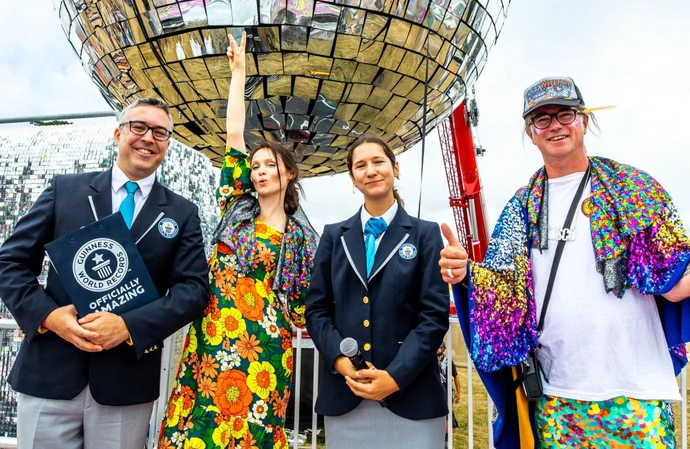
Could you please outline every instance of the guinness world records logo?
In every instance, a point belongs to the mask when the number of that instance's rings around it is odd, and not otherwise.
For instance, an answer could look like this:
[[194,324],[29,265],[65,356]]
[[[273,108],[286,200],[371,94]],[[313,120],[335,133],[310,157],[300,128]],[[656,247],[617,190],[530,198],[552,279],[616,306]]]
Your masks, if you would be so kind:
[[406,260],[410,260],[417,256],[417,249],[413,244],[409,243],[405,243],[400,247],[398,252],[400,257]]
[[73,274],[78,284],[85,289],[95,292],[102,292],[116,287],[124,278],[127,273],[129,263],[126,251],[119,243],[111,239],[103,238],[97,238],[85,243],[75,254],[73,262]]

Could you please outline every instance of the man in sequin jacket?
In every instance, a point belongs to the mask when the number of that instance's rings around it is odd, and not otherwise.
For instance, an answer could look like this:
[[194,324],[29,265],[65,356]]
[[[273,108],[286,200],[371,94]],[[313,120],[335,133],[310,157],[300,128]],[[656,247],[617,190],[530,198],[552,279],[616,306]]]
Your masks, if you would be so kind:
[[[525,132],[543,155],[544,164],[506,205],[495,228],[483,263],[468,262],[466,253],[446,224],[441,227],[450,244],[441,253],[440,266],[444,281],[451,283],[462,330],[472,358],[499,414],[493,425],[495,448],[575,447],[675,447],[672,402],[680,399],[675,377],[687,361],[684,343],[690,341],[690,302],[682,300],[690,296],[690,242],[668,194],[648,173],[609,159],[588,156],[583,141],[590,122],[597,125],[572,78],[556,77],[540,80],[525,91],[524,114]],[[544,395],[528,403],[521,386],[519,369],[530,353],[536,354]],[[553,285],[540,332],[538,326],[550,277]],[[560,240],[564,241],[560,262],[552,269],[556,248]],[[565,218],[571,208],[573,217],[569,226]]]

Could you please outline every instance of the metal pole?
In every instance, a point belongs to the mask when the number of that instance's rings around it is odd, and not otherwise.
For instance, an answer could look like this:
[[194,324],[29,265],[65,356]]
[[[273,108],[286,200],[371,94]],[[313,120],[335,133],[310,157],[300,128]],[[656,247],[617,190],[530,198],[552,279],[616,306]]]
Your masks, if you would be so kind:
[[319,353],[315,345],[313,349],[314,350],[313,383],[313,390],[312,413],[312,449],[317,449],[317,423],[318,416],[315,411],[315,407],[316,401],[318,395],[319,379]]
[[681,406],[681,449],[688,449],[687,420],[687,368],[683,368],[681,372],[681,393],[682,397]]
[[471,357],[468,350],[467,358],[468,362],[467,364],[468,384],[468,448],[474,448],[473,439],[473,391],[472,364]]
[[493,409],[494,405],[492,400],[489,394],[487,393],[488,414],[487,425],[488,437],[488,441],[489,449],[494,449],[493,426],[492,427],[493,415]]
[[294,366],[296,367],[295,374],[295,415],[294,422],[293,445],[294,449],[298,449],[299,423],[300,404],[301,392],[301,373],[302,351],[302,330],[297,329],[296,349],[297,349]]
[[38,116],[12,117],[8,117],[0,118],[0,124],[22,123],[67,120],[71,120],[91,118],[112,117],[116,117],[118,113],[114,111],[100,111],[102,112],[79,113]]
[[164,417],[168,399],[172,389],[170,382],[170,378],[171,372],[176,372],[179,362],[173,353],[177,334],[186,335],[190,325],[187,325],[165,339],[163,347],[161,350],[161,369],[159,389],[159,397],[154,404],[150,421],[147,448],[152,449],[156,447],[160,429],[160,425]]
[[0,329],[5,330],[5,329],[10,330],[18,328],[18,325],[14,319],[10,318],[2,318],[4,319],[0,319]]
[[446,377],[447,395],[447,400],[449,411],[446,422],[447,428],[447,449],[453,449],[453,428],[452,424],[453,410],[453,401],[452,392],[454,384],[454,379],[452,375],[453,370],[452,345],[452,329],[449,325],[449,330],[446,336],[446,347],[448,360]]
[[1,449],[10,448],[16,448],[17,446],[17,438],[5,437],[0,437],[0,447]]

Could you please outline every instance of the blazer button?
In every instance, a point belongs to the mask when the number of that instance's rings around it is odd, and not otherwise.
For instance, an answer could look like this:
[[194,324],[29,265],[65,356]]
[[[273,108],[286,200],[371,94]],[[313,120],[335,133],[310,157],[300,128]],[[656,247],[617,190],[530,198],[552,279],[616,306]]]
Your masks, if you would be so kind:
[[363,302],[364,304],[368,304],[369,302],[369,298],[366,296],[363,297]]
[[369,343],[365,343],[363,347],[363,348],[365,351],[369,351],[371,349],[371,345]]
[[370,320],[364,320],[363,323],[364,327],[369,327],[370,322],[368,321]]

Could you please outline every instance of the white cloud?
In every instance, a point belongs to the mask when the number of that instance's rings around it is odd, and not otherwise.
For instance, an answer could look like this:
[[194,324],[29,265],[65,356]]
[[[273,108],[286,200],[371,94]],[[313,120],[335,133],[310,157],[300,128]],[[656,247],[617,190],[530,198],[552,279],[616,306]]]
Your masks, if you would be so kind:
[[15,117],[86,112],[91,111],[106,111],[110,109],[94,84],[90,80],[61,28],[57,12],[53,10],[51,0],[39,0],[32,2],[3,2],[3,13],[0,17],[0,41],[4,43],[0,48],[0,82],[4,88],[0,92],[0,117]]

